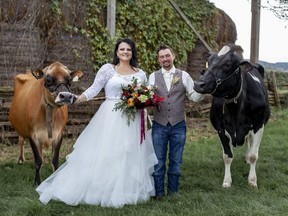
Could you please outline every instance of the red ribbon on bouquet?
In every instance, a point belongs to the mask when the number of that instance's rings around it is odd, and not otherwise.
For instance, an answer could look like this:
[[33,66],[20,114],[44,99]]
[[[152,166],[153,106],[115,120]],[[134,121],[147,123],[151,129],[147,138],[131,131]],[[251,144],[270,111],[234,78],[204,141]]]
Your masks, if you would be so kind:
[[145,138],[145,113],[144,109],[141,109],[140,113],[141,111],[141,129],[140,142],[140,146]]

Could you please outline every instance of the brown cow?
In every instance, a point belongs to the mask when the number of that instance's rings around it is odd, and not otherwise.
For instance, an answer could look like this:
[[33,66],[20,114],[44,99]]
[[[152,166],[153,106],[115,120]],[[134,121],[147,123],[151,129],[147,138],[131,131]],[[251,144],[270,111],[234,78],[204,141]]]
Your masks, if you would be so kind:
[[83,74],[79,69],[72,72],[65,66],[59,62],[55,62],[43,69],[36,69],[32,72],[17,75],[14,79],[14,96],[9,114],[9,119],[12,125],[20,135],[19,139],[20,149],[20,155],[18,163],[23,163],[24,158],[23,151],[24,140],[29,139],[34,156],[36,172],[34,184],[37,186],[41,183],[40,172],[43,162],[42,149],[52,145],[52,163],[54,171],[58,168],[59,151],[61,146],[63,133],[68,117],[68,104],[72,104],[74,99],[73,94],[67,93],[70,92],[70,86],[73,78],[80,78]]

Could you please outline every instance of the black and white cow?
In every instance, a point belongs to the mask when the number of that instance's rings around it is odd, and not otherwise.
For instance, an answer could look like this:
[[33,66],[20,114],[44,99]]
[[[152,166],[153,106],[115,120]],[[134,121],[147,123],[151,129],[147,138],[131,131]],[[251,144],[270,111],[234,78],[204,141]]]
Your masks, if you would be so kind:
[[201,77],[195,83],[195,90],[200,93],[212,94],[213,98],[210,113],[210,119],[213,126],[217,131],[223,147],[223,158],[225,166],[225,173],[222,187],[231,187],[232,181],[230,168],[233,158],[232,147],[241,146],[245,143],[247,144],[246,161],[250,166],[248,181],[249,185],[257,188],[256,164],[260,144],[264,130],[264,126],[269,119],[270,113],[267,90],[264,83],[264,69],[260,64],[253,65],[247,61],[242,61],[242,57],[236,51],[236,45],[230,44],[223,47],[220,51],[209,56],[207,69],[203,70]]

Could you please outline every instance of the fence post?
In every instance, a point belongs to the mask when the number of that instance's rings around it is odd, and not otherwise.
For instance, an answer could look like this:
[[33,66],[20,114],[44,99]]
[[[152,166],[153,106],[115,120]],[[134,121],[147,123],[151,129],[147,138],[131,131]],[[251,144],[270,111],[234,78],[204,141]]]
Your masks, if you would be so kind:
[[277,108],[281,108],[280,100],[279,97],[277,89],[277,85],[276,80],[275,73],[276,72],[272,71],[272,86],[273,90],[272,88],[274,94],[275,100],[275,104]]

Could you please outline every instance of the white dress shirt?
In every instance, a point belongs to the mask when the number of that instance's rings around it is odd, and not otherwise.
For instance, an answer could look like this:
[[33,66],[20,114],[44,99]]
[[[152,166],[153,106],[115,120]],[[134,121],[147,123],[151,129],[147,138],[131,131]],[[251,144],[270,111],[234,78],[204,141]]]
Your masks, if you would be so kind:
[[[183,71],[182,71],[182,81],[184,86],[186,90],[186,94],[188,98],[188,99],[193,101],[198,102],[204,99],[205,95],[203,94],[197,93],[194,89],[194,82],[190,75],[187,72]],[[170,69],[169,73],[164,69],[162,67],[162,71],[166,85],[166,86],[168,90],[169,91],[171,87],[171,83],[176,70],[174,66]],[[151,73],[149,77],[149,84],[151,85],[155,85],[155,73]]]
[[169,91],[171,87],[171,82],[173,75],[175,72],[175,70],[173,73],[171,69],[171,71],[167,71],[162,68],[162,72],[165,82],[168,92]]

